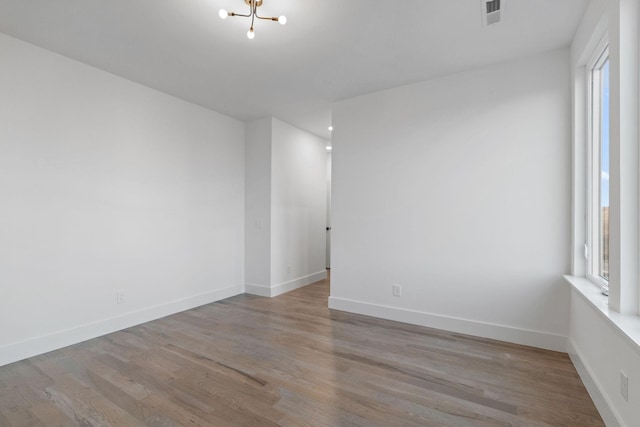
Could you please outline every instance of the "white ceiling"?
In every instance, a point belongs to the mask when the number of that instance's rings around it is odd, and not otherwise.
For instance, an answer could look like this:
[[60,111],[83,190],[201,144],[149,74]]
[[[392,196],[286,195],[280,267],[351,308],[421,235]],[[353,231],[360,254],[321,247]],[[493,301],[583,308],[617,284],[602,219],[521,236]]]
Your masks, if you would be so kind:
[[245,14],[248,8],[242,0],[0,0],[0,31],[15,37],[241,120],[272,116],[329,139],[330,104],[338,100],[558,48],[569,44],[589,0],[502,0],[505,20],[497,26],[482,29],[480,0],[265,0],[259,11],[262,15],[287,15],[288,23],[284,27],[274,22],[260,21],[255,25],[256,38],[250,41],[245,34],[249,26],[247,18],[218,18],[219,7]]

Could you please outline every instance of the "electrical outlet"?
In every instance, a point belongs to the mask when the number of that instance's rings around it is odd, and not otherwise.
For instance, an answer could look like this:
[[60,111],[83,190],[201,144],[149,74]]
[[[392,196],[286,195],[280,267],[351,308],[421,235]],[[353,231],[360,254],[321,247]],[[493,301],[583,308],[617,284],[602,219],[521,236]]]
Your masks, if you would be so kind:
[[116,293],[116,302],[118,305],[123,304],[124,304],[125,300],[125,296],[124,292],[120,292],[122,291]]
[[402,296],[401,295],[401,286],[398,284],[393,284],[392,286],[392,290],[393,296],[398,297]]
[[620,390],[621,394],[624,399],[624,400],[628,402],[628,376],[622,371],[620,371]]

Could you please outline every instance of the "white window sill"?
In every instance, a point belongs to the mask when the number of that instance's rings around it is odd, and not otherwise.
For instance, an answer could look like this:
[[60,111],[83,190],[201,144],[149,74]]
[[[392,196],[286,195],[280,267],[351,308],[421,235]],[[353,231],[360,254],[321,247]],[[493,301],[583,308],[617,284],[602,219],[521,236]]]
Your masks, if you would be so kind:
[[608,297],[602,294],[600,287],[585,278],[571,276],[566,274],[564,278],[572,287],[574,291],[593,306],[623,337],[633,345],[638,352],[640,352],[640,316],[636,315],[622,314],[610,309],[608,305]]

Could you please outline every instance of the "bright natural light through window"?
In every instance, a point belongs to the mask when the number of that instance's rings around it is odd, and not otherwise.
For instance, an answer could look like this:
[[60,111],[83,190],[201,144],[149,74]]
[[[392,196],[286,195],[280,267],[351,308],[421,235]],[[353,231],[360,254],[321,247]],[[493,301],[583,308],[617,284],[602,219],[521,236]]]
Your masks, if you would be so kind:
[[591,145],[590,156],[590,189],[589,193],[590,207],[589,230],[589,260],[591,277],[606,286],[609,278],[609,136],[609,62],[608,51],[606,47],[592,63],[590,69],[590,117],[591,121],[590,138]]

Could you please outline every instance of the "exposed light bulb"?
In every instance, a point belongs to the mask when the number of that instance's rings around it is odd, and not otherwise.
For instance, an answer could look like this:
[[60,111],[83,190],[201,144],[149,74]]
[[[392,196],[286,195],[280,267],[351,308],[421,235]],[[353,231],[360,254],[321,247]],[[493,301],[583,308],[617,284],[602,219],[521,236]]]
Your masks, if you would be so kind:
[[326,146],[326,150],[329,151],[333,150],[332,149],[332,147],[330,146]]
[[333,131],[333,126],[329,126],[328,129],[329,131]]
[[253,30],[253,28],[249,28],[251,29],[247,32],[247,36],[249,39],[253,39],[255,38],[255,34]]
[[278,22],[282,25],[285,25],[287,21],[287,20],[286,16],[283,15],[278,18]]
[[226,9],[220,9],[219,12],[219,17],[222,19],[226,19],[229,15]]

